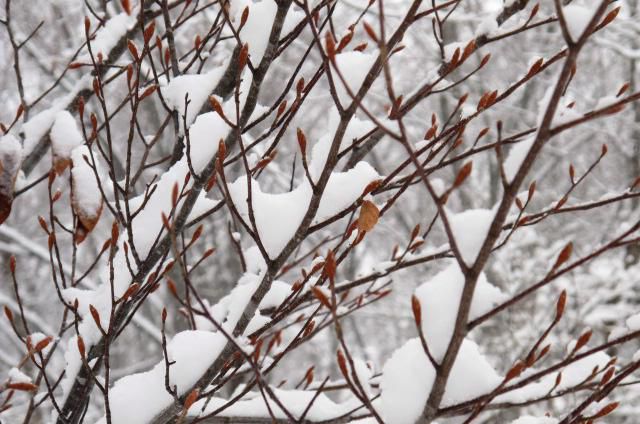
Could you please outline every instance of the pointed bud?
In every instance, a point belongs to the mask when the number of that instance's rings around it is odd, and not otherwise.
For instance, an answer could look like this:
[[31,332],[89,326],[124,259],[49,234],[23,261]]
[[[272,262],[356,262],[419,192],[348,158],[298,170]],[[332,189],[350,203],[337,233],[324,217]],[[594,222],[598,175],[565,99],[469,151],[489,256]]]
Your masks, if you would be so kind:
[[567,298],[567,294],[566,290],[563,290],[559,298],[558,299],[556,307],[556,315],[555,320],[558,321],[560,320],[564,312],[566,305]]
[[297,128],[297,139],[301,152],[303,156],[306,156],[306,147],[307,143],[305,134],[304,133],[301,128]]
[[324,293],[320,288],[316,286],[312,286],[311,289],[313,294],[316,298],[321,304],[329,309],[331,309],[331,304],[328,299]]
[[421,316],[422,318],[421,305],[419,299],[414,295],[412,295],[411,301],[412,305],[412,309],[415,323],[418,328],[422,328],[422,321]]
[[346,364],[346,360],[342,350],[338,349],[337,352],[337,360],[339,367],[340,370],[345,379],[349,379],[347,366]]
[[78,350],[80,354],[81,358],[85,359],[86,351],[84,341],[82,337],[83,336],[78,336],[77,339],[77,344]]
[[558,256],[555,263],[553,267],[554,270],[567,261],[570,257],[572,253],[572,244],[570,241],[562,250]]
[[246,43],[241,47],[240,52],[238,58],[238,67],[239,71],[242,71],[246,65],[248,61],[249,51],[249,47],[247,43]]
[[463,166],[458,173],[454,182],[453,187],[454,188],[456,188],[463,184],[464,182],[471,173],[472,172],[472,168],[473,162],[470,161],[463,165]]

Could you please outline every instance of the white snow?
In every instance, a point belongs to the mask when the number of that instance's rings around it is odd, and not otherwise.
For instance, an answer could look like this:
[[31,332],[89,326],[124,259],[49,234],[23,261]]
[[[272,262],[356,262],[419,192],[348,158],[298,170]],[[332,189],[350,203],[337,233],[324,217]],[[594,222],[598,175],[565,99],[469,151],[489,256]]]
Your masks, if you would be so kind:
[[[110,393],[112,408],[113,422],[140,423],[145,423],[171,403],[172,399],[164,387],[165,365],[162,359],[149,371],[127,376],[117,381]],[[215,331],[216,327],[208,320],[200,318],[196,321],[199,330],[179,332],[167,346],[170,359],[177,362],[170,369],[171,384],[177,385],[179,395],[184,394],[216,359],[228,341],[223,333]],[[215,305],[209,309],[211,316],[229,333],[233,330],[260,281],[260,276],[248,273],[239,280],[235,288]],[[136,408],[137,404],[149,406],[144,408]],[[99,423],[105,423],[104,417]]]
[[[259,236],[267,252],[271,258],[275,258],[292,238],[306,213],[312,194],[312,190],[307,180],[303,180],[297,188],[290,192],[273,194],[263,192],[258,181],[252,179],[252,205]],[[319,222],[338,213],[350,205],[363,191],[370,182],[380,177],[371,166],[364,162],[360,162],[352,169],[343,173],[333,173],[330,178],[323,194],[314,222]],[[232,199],[241,215],[248,221],[249,212],[247,199],[248,190],[246,176],[241,176],[229,186]]]
[[0,137],[0,152],[3,156],[20,157],[22,156],[22,147],[19,140],[10,133]]
[[[102,203],[102,197],[95,174],[89,163],[91,163],[91,158],[89,150],[87,146],[78,146],[71,153],[71,158],[73,165],[71,172],[73,183],[72,191],[74,200],[79,208],[89,217],[96,216],[100,210]],[[85,156],[89,162],[85,161]]]
[[280,306],[285,299],[291,294],[291,285],[287,283],[281,281],[275,280],[272,284],[270,289],[262,300],[260,304],[260,309],[264,309],[273,308]]
[[386,362],[382,370],[381,391],[381,414],[386,422],[397,424],[413,424],[421,414],[435,377],[435,370],[430,364],[419,339],[414,338],[398,349],[393,354]]
[[[165,364],[163,359],[149,371],[131,375],[122,378],[115,383],[109,394],[112,422],[134,424],[146,424],[159,412],[173,402],[173,398],[165,389]],[[169,368],[170,387],[177,386],[178,395],[184,395],[204,372],[210,364],[214,362],[225,345],[226,340],[223,334],[195,330],[179,332],[167,345],[168,359],[176,362]],[[104,416],[97,424],[107,423]]]
[[[257,180],[251,180],[252,196],[251,200],[259,236],[270,258],[275,258],[294,235],[306,212],[312,196],[312,188],[305,177],[300,184],[292,191],[277,194],[265,193]],[[333,216],[348,207],[358,198],[369,183],[379,178],[378,174],[367,162],[360,162],[353,168],[345,172],[333,172],[329,179],[313,222],[318,222]],[[317,182],[323,170],[333,137],[333,130],[323,137],[313,147],[309,170],[312,178]],[[246,176],[242,175],[228,186],[233,201],[238,210],[247,221],[249,216],[248,195],[248,188]],[[357,119],[348,127],[343,139],[344,145],[348,145],[352,138],[367,132],[369,127]],[[330,127],[337,125],[334,119],[330,119]]]
[[[135,247],[142,258],[146,257],[157,235],[163,227],[160,213],[164,212],[168,215],[172,208],[171,193],[176,182],[181,188],[189,169],[186,155],[162,175],[156,185],[156,189],[146,205],[133,220],[133,241],[122,235],[119,240],[120,246],[114,258],[114,293],[117,299],[123,294],[132,282],[132,276],[129,271],[122,244],[126,241]],[[216,154],[219,139],[225,137],[229,128],[214,111],[199,116],[190,129],[192,166],[199,173]],[[77,288],[70,288],[63,290],[63,296],[70,302],[79,299],[79,313],[87,318],[89,311],[88,305],[92,304],[98,311],[103,320],[109,319],[111,309],[109,275],[109,270],[106,266],[101,273],[102,284],[94,290],[81,290]],[[81,362],[78,351],[76,337],[70,339],[65,355],[66,372],[61,384],[64,399],[67,395],[80,368]],[[100,333],[91,319],[84,319],[78,327],[88,351],[100,338]],[[190,215],[196,216],[210,205],[211,201],[205,198],[205,193],[201,193]],[[143,201],[143,195],[130,200],[130,210],[136,210]],[[87,146],[80,146],[71,153],[75,164],[76,159]],[[130,256],[129,262],[136,272],[135,261]],[[89,197],[90,193],[84,193],[87,183],[83,182],[83,194]],[[246,287],[238,291],[246,292]],[[94,181],[93,173],[89,170]]]
[[[397,424],[413,424],[419,417],[424,407],[432,387],[435,376],[435,371],[427,357],[418,338],[410,340],[397,350],[385,364],[382,372],[380,408],[382,416],[386,422]],[[491,391],[503,380],[479,351],[478,346],[470,340],[464,340],[453,367],[447,383],[443,400],[443,405],[449,405],[471,399]]]
[[462,402],[490,392],[501,383],[503,379],[488,361],[481,353],[477,344],[471,340],[465,339],[463,342],[451,372],[450,377],[447,383],[445,393],[443,400],[443,405],[450,405]]
[[26,122],[22,126],[20,131],[24,137],[23,147],[25,156],[29,154],[37,144],[50,130],[56,118],[58,112],[62,111],[70,106],[78,93],[84,89],[90,88],[92,83],[92,76],[88,74],[79,80],[67,94],[55,100],[51,106],[34,115]]
[[[65,110],[70,105],[76,94],[86,88],[90,88],[92,81],[92,74],[87,74],[76,83],[72,90],[66,95],[58,99],[48,108],[34,115],[25,123],[21,126],[21,131],[24,135],[24,145],[25,155],[29,154],[40,140],[48,133],[57,117],[58,112]],[[137,21],[135,14],[129,15],[123,13],[113,17],[107,21],[103,27],[98,30],[95,36],[91,41],[91,45],[94,56],[97,60],[98,53],[102,53],[105,60],[119,40],[125,35],[127,31],[133,27]],[[76,61],[86,63],[90,62],[90,57],[88,51],[83,55]]]
[[31,383],[32,379],[17,368],[15,367],[14,367],[9,370],[8,375],[9,378],[11,382],[16,383]]
[[621,99],[615,96],[605,96],[601,98],[600,98],[593,110],[597,110],[605,108],[620,101]]
[[[355,402],[348,401],[341,403],[337,403],[328,398],[325,394],[319,394],[304,418],[310,421],[325,421],[339,417],[349,412],[357,406]],[[219,414],[222,417],[241,417],[245,418],[264,417],[269,417],[269,411],[261,394],[251,392]],[[272,388],[274,394],[292,416],[299,420],[315,395],[315,391],[291,390],[285,390]],[[205,400],[198,401],[189,410],[189,416],[205,415],[226,404],[228,400],[213,396],[206,408],[202,411]],[[269,397],[269,406],[277,419],[288,419],[287,414]]]
[[591,20],[594,14],[594,10],[581,5],[571,4],[564,7],[563,11],[571,38],[576,42],[584,32]]
[[19,170],[22,161],[23,151],[19,140],[10,133],[0,137],[0,173],[3,178],[0,178],[0,192],[6,195],[13,196],[15,178]]
[[52,150],[54,158],[54,164],[59,160],[66,160],[70,158],[72,150],[83,144],[83,137],[74,118],[69,112],[65,110],[57,113],[50,133]]
[[630,317],[626,320],[626,324],[630,331],[632,332],[640,330],[640,313],[634,315]]
[[[480,23],[476,28],[475,35],[480,36],[484,35],[489,37],[498,31],[499,27],[495,14],[491,14],[484,19]],[[461,53],[463,50],[461,47]]]
[[167,104],[179,113],[180,117],[180,125],[181,131],[184,131],[183,124],[183,117],[185,114],[185,96],[188,95],[189,103],[186,109],[186,118],[187,126],[190,126],[213,91],[224,71],[224,67],[218,67],[208,73],[189,75],[181,75],[171,80],[166,86],[161,88],[162,93],[166,100]]
[[[585,379],[590,376],[596,366],[601,372],[611,359],[608,355],[602,352],[598,352],[594,354],[572,363],[566,367],[560,370],[562,374],[561,382],[557,388],[555,388],[554,393],[561,392],[584,382]],[[545,376],[540,379],[521,388],[500,395],[495,398],[495,402],[524,402],[547,395],[555,385],[556,377],[556,372]],[[524,371],[519,379],[525,378],[538,371],[535,368]],[[510,383],[517,383],[517,380]]]
[[478,254],[487,236],[489,228],[495,216],[495,209],[471,209],[458,213],[453,213],[447,210],[447,216],[457,246],[464,261],[468,266],[472,266],[475,262]]
[[[347,86],[353,95],[356,95],[375,60],[377,56],[372,53],[365,53],[357,51],[350,51],[335,55],[335,60],[337,68],[347,84]],[[343,107],[347,107],[353,101],[347,89],[338,75],[334,75],[334,81],[339,101]]]
[[516,175],[535,141],[535,137],[529,137],[519,142],[512,146],[503,165],[505,174],[508,181],[512,181]]
[[[103,27],[98,30],[91,42],[91,49],[94,57],[97,61],[98,54],[101,53],[105,61],[112,50],[129,29],[133,28],[137,21],[136,14],[128,15],[124,12],[114,16],[105,23]],[[91,58],[87,52],[86,54],[78,59],[79,62],[90,62]]]
[[[420,301],[422,308],[422,326],[424,335],[431,353],[437,361],[443,358],[452,336],[464,284],[464,277],[457,264],[452,262],[449,266],[416,289],[415,294]],[[473,320],[506,299],[506,295],[497,288],[488,282],[482,273],[479,277],[472,301],[469,320]]]
[[267,266],[265,261],[258,247],[254,245],[247,249],[243,253],[247,269],[247,273],[248,272],[256,274],[261,274],[266,270]]
[[[381,412],[385,420],[395,424],[414,423],[422,411],[431,389],[435,376],[435,371],[424,350],[419,338],[413,338],[397,350],[385,364],[382,372],[381,389]],[[423,333],[429,349],[436,362],[441,361],[445,354],[452,335],[464,282],[464,277],[456,263],[452,262],[450,266],[416,289],[415,294],[421,304]],[[464,339],[448,380],[443,401],[444,405],[461,402],[488,392],[497,386],[502,379],[482,354],[474,341]],[[470,319],[477,317],[507,297],[500,290],[488,283],[485,277],[481,274],[473,297],[470,314]]]
[[277,5],[275,1],[271,0],[263,0],[259,2],[248,2],[249,8],[249,16],[245,25],[240,33],[241,40],[249,45],[249,58],[254,67],[259,66],[268,45],[269,37],[277,11]]

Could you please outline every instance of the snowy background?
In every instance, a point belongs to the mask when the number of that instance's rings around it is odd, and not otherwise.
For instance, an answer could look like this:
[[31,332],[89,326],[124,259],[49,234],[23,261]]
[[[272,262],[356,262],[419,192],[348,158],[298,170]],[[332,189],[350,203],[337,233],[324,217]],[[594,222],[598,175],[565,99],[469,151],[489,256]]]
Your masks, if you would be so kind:
[[[550,424],[580,422],[637,423],[640,415],[640,180],[640,67],[640,0],[565,2],[560,20],[553,0],[363,1],[230,0],[222,8],[218,1],[0,0],[0,276],[0,423],[165,423],[176,417],[183,422],[234,422],[481,423]],[[378,64],[383,51],[391,55],[385,67]]]

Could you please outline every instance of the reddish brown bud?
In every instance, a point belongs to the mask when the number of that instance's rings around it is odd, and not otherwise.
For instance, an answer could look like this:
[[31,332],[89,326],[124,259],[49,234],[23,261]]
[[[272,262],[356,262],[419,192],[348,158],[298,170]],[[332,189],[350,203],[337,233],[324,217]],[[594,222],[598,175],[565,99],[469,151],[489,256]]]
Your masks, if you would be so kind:
[[542,67],[544,63],[544,59],[543,58],[539,58],[530,68],[525,78],[529,78],[535,75],[539,72]]
[[129,39],[128,41],[127,39],[127,46],[130,53],[136,62],[138,62],[140,58],[139,57],[138,49],[133,41]]
[[558,299],[556,307],[556,321],[560,320],[564,312],[566,305],[567,298],[567,294],[566,290],[563,290],[559,298]]
[[559,255],[553,267],[553,269],[557,269],[558,267],[567,261],[570,257],[572,253],[572,244],[570,241],[562,250]]
[[592,420],[598,419],[610,414],[612,412],[619,406],[619,402],[614,402],[607,405],[601,409],[594,415],[590,416],[589,419]]
[[90,304],[89,307],[90,312],[95,323],[99,330],[103,333],[104,333],[104,331],[101,324],[99,312],[97,310],[94,306]]
[[351,41],[353,37],[354,33],[352,29],[351,31],[344,36],[340,41],[337,48],[337,52],[341,52]]
[[411,299],[413,315],[414,315],[414,320],[418,328],[421,328],[422,324],[421,315],[422,317],[421,309],[421,305],[419,300],[414,294]]
[[197,399],[199,394],[199,390],[197,388],[192,390],[186,398],[184,404],[184,411],[188,411],[188,409],[194,404]]
[[364,43],[359,44],[352,50],[362,52],[367,49],[368,43],[364,42]]
[[571,164],[570,163],[569,170],[569,174],[571,182],[574,183],[575,179],[575,170],[573,165]]
[[148,45],[155,31],[155,21],[151,21],[151,22],[144,31],[143,36],[145,45]]
[[153,94],[156,90],[157,89],[157,85],[154,84],[146,88],[140,97],[140,101],[141,101]]
[[123,293],[122,299],[125,300],[134,295],[136,294],[139,288],[139,284],[137,283],[132,283],[124,294]]
[[219,140],[218,149],[218,156],[219,160],[223,160],[226,156],[226,146],[223,139],[222,138]]
[[203,226],[202,224],[198,226],[194,232],[191,239],[191,243],[195,243],[202,234],[203,232]]
[[476,47],[476,41],[477,40],[473,39],[465,46],[462,56],[461,60],[464,61],[475,51]]
[[84,114],[85,102],[84,97],[80,96],[77,103],[78,109],[78,111],[81,118],[82,119]]
[[505,381],[509,381],[513,379],[518,377],[526,367],[524,363],[520,361],[518,361],[507,373],[505,379]]
[[623,95],[630,87],[630,83],[628,82],[624,84],[623,85],[619,90],[616,96],[617,97],[619,97]]
[[331,304],[328,299],[324,293],[320,288],[316,286],[312,286],[311,289],[314,296],[319,300],[321,304],[329,309],[331,309]]
[[33,349],[34,353],[40,352],[44,349],[50,344],[54,337],[48,336],[38,342]]
[[348,371],[345,357],[343,353],[339,348],[337,351],[337,360],[339,367],[339,368],[345,379],[348,379]]
[[13,313],[9,307],[5,305],[4,304],[3,310],[4,308],[4,312],[7,318],[10,322],[13,322],[14,316],[13,318]]
[[491,54],[488,54],[484,56],[480,63],[479,68],[481,68],[485,66],[489,61],[491,57]]
[[435,135],[438,128],[437,126],[433,126],[429,128],[425,134],[424,139],[424,140],[428,140],[432,139]]
[[371,26],[365,21],[363,21],[363,26],[368,36],[377,44],[378,44],[378,38],[375,32]]
[[301,128],[297,128],[297,139],[302,155],[305,156],[306,154],[306,147],[307,143],[305,134],[304,133]]
[[82,336],[78,336],[77,339],[77,345],[80,356],[85,360],[86,350],[85,346]]
[[600,24],[599,27],[600,28],[604,27],[611,23],[614,19],[615,20],[620,11],[620,7],[617,7],[608,13]]
[[178,202],[179,190],[178,184],[179,183],[175,182],[172,188],[172,196],[171,194],[172,204],[174,208],[176,206]]
[[179,295],[178,294],[176,285],[174,281],[170,278],[168,278],[167,281],[167,285],[169,290],[173,296],[179,299]]
[[112,224],[111,235],[111,241],[113,245],[116,245],[119,237],[119,229],[118,225],[116,221],[115,220]]
[[12,274],[15,274],[16,268],[16,259],[14,255],[11,255],[10,257],[9,264],[10,270]]
[[329,278],[332,283],[335,281],[337,266],[333,250],[329,250],[326,258],[324,264],[323,271],[325,275]]
[[26,391],[28,392],[37,390],[38,386],[34,384],[26,382],[14,382],[16,383],[11,382],[13,383],[9,383],[5,386],[9,389],[19,391]]
[[535,192],[536,188],[536,181],[532,181],[529,187],[528,192],[528,200],[529,202],[532,198]]
[[249,7],[247,6],[244,7],[241,17],[239,28],[240,29],[246,24],[249,14]]
[[537,14],[539,10],[539,3],[536,3],[532,9],[529,18],[529,20],[533,19]]
[[277,110],[276,116],[276,120],[277,119],[285,112],[287,104],[287,100],[283,100],[280,104]]
[[592,330],[588,330],[579,337],[574,348],[574,352],[577,351],[588,343],[592,335]]
[[463,184],[464,182],[471,173],[472,171],[472,166],[473,162],[470,161],[463,165],[463,166],[458,173],[454,182],[453,187],[454,188],[456,188]]
[[207,182],[205,189],[208,192],[213,188],[217,180],[217,174],[215,173],[213,173]]
[[249,47],[247,43],[246,43],[241,47],[240,52],[238,58],[238,68],[241,72],[243,70],[247,63],[249,54]]
[[121,3],[123,8],[128,15],[131,15],[132,11],[130,0],[121,0]]
[[325,47],[326,53],[330,61],[334,62],[336,52],[335,47],[335,42],[331,33],[327,32],[325,36]]
[[605,385],[613,376],[615,372],[615,367],[609,367],[605,373],[603,375],[600,381],[599,385]]

